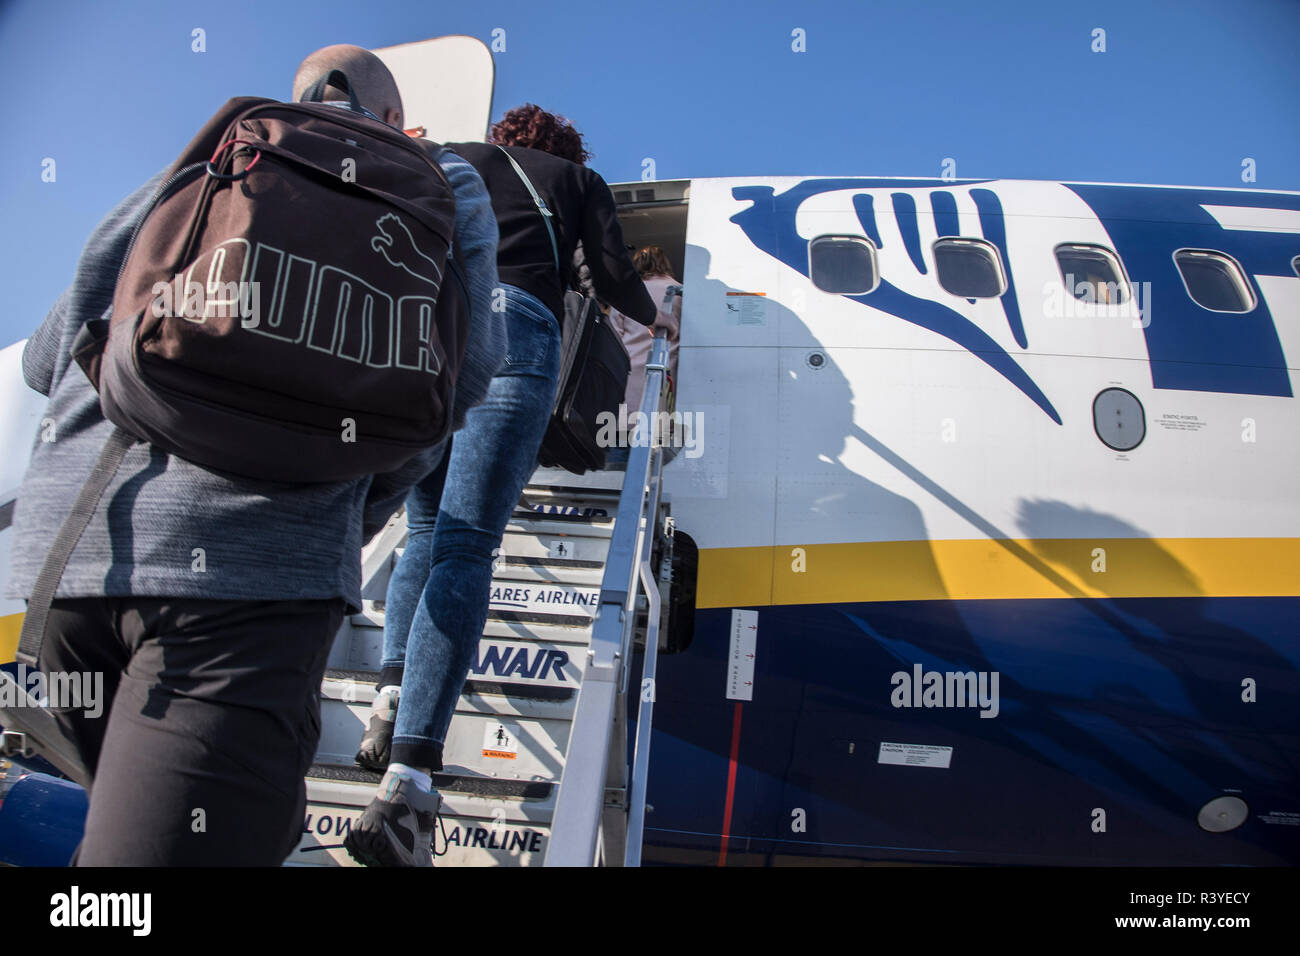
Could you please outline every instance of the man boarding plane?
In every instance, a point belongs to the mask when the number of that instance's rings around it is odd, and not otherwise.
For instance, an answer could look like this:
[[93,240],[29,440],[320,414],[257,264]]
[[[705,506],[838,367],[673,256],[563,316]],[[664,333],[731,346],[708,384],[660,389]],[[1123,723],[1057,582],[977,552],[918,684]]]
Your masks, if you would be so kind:
[[[692,640],[658,665],[643,858],[650,863],[759,864],[818,861],[1150,865],[1300,863],[1300,642],[1291,623],[1299,609],[1300,506],[1294,377],[1300,344],[1300,192],[1121,185],[853,177],[744,177],[614,185],[628,242],[665,248],[684,284],[677,407],[698,423],[692,455],[678,455],[663,471],[675,525],[700,545]],[[545,849],[546,832],[512,824],[500,838],[486,825],[453,829],[463,862],[519,862]],[[40,403],[22,391],[14,347],[3,353],[4,429],[18,460],[38,435]],[[302,849],[321,858],[347,822],[317,805]],[[478,670],[506,685],[536,671],[536,652],[511,675],[507,655],[485,643]],[[1,658],[10,659],[21,608],[8,605]],[[411,111],[436,139],[467,138]],[[0,485],[16,488],[23,465],[10,459]],[[602,478],[548,476],[556,485],[600,485]],[[13,832],[0,806],[0,860]],[[557,686],[571,673],[567,661],[544,671]],[[494,737],[499,757],[529,741]],[[405,95],[416,81],[394,65]]]

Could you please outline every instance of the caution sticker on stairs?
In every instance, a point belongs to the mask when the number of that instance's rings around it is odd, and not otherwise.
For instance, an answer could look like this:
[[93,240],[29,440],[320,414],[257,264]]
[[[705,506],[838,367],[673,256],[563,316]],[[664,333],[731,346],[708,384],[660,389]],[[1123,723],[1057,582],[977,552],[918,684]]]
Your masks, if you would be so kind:
[[517,743],[513,734],[502,722],[490,722],[485,726],[482,753],[483,757],[503,759],[517,759],[518,751]]

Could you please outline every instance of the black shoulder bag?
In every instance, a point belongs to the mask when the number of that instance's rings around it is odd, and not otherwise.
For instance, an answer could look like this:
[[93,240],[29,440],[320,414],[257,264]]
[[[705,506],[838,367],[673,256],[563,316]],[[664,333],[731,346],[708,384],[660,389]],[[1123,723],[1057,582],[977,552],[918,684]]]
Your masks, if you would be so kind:
[[[561,355],[556,399],[551,417],[538,454],[538,463],[545,467],[557,467],[579,474],[605,467],[606,450],[599,440],[600,435],[617,436],[618,409],[625,397],[631,362],[620,335],[614,330],[594,299],[568,290],[565,295],[565,315],[562,327]],[[515,159],[501,149],[529,191],[543,218],[551,242],[556,271],[560,271],[558,248],[551,220],[553,215]]]

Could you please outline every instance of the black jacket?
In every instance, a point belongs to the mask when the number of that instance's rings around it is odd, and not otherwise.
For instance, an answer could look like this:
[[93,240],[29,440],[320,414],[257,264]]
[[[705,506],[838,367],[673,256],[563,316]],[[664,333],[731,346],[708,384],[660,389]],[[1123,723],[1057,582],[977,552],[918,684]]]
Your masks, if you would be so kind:
[[473,165],[485,180],[499,228],[498,267],[500,281],[522,288],[541,299],[561,321],[564,315],[563,290],[578,283],[571,273],[575,246],[581,242],[597,297],[643,325],[652,326],[658,310],[628,256],[613,197],[603,178],[592,170],[537,149],[506,147],[552,212],[562,276],[557,274],[547,229],[531,195],[499,147],[481,143],[450,143],[445,145]]

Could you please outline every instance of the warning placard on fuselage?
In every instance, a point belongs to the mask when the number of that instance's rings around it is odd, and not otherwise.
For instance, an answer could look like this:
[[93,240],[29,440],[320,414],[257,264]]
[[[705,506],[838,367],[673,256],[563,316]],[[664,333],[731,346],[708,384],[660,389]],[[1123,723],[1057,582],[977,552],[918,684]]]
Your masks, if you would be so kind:
[[733,609],[732,613],[726,698],[730,699],[752,701],[757,644],[758,611],[744,609]]
[[949,768],[953,750],[951,746],[881,742],[877,763],[886,764],[940,768]]

